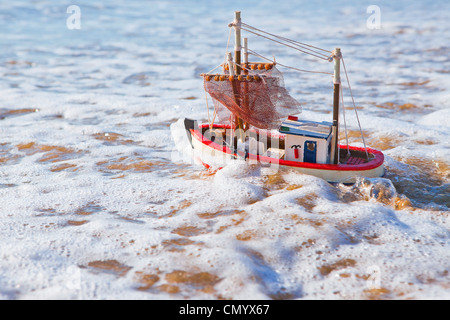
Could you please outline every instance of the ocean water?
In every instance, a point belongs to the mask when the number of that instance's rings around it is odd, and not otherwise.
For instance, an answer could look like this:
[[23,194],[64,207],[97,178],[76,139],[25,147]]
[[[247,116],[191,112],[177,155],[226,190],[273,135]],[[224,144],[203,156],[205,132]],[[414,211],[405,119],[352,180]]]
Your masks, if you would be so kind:
[[[18,1],[0,3],[0,299],[421,299],[450,298],[449,135],[450,103],[450,3],[446,1],[377,1],[380,29],[373,28],[368,1],[286,1],[76,1]],[[175,147],[169,126],[184,116],[204,121],[208,120],[201,73],[213,69],[223,61],[229,34],[228,23],[234,19],[234,10],[241,10],[243,22],[258,28],[327,49],[341,47],[367,145],[385,153],[386,174],[383,178],[359,180],[355,185],[330,184],[315,177],[236,162],[216,172],[185,161]],[[289,93],[303,103],[302,118],[331,121],[332,81],[328,75],[303,73],[281,68]],[[248,34],[250,48],[281,63],[303,69],[332,72],[332,65]],[[343,87],[350,144],[362,145],[348,89]],[[80,8],[80,29],[72,29],[70,5]]]

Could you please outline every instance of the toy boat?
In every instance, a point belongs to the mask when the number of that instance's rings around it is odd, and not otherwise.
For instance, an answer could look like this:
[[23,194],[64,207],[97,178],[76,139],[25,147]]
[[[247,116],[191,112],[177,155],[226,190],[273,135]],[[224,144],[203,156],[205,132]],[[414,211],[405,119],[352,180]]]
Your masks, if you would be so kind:
[[[222,73],[206,73],[202,74],[206,91],[214,101],[214,113],[211,121],[208,108],[208,123],[200,124],[196,120],[182,119],[172,125],[172,133],[176,144],[184,143],[190,149],[192,157],[206,167],[221,167],[239,158],[250,163],[291,168],[302,173],[316,176],[331,182],[354,183],[358,177],[379,177],[384,175],[384,156],[382,152],[367,147],[360,127],[364,147],[351,146],[338,144],[339,124],[340,105],[343,104],[340,72],[341,60],[345,70],[345,65],[339,48],[329,51],[272,34],[250,26],[241,21],[240,12],[237,11],[233,22],[228,26],[235,31],[235,45],[234,60],[231,53],[227,52],[225,62],[216,68],[222,68]],[[283,77],[276,65],[288,67],[274,61],[266,62],[248,62],[249,53],[268,60],[248,48],[248,41],[245,37],[241,48],[241,29],[324,60],[334,63],[333,84],[333,117],[332,122],[309,121],[300,117],[300,103],[290,96],[284,85]],[[327,73],[299,69],[289,67],[302,72]],[[217,117],[221,123],[214,123]]]

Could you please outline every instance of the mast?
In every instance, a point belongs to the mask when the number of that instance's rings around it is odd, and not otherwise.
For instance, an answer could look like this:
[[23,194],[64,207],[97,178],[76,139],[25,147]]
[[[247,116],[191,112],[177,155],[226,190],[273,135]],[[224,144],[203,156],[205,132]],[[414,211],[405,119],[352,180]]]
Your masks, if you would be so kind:
[[[243,65],[245,69],[242,70],[242,74],[245,76],[248,75],[248,46],[248,40],[247,38],[243,38]],[[243,105],[244,109],[248,110],[249,104],[249,87],[248,82],[245,81],[243,84],[244,90]],[[249,128],[249,124],[246,122],[244,122],[244,130],[250,129]]]
[[[244,44],[243,49],[243,53],[244,57],[243,61],[244,65],[246,63],[248,63],[248,38],[243,38],[243,42]],[[247,70],[244,70],[244,74],[245,72]]]
[[341,52],[340,48],[335,48],[334,55],[333,54],[334,62],[334,77],[333,81],[334,85],[333,104],[333,112],[332,135],[331,151],[330,158],[330,162],[334,164],[338,164],[339,158],[338,138],[339,132],[339,111],[340,91],[340,87],[341,83],[340,78],[340,66]]
[[235,19],[234,23],[235,33],[235,59],[236,67],[235,72],[239,76],[241,72],[240,64],[241,66],[241,12],[239,11],[235,11]]
[[[234,30],[235,28],[235,73],[238,77],[241,73],[241,66],[240,68],[241,62],[241,11],[235,11]],[[237,129],[244,129],[243,121],[236,114],[235,121]],[[239,97],[240,93],[239,91],[240,86],[239,82],[235,82],[237,88],[236,93]],[[242,131],[240,130],[240,134],[239,137],[242,142],[244,141],[244,136]],[[236,103],[240,104],[241,103],[240,99],[236,99]]]

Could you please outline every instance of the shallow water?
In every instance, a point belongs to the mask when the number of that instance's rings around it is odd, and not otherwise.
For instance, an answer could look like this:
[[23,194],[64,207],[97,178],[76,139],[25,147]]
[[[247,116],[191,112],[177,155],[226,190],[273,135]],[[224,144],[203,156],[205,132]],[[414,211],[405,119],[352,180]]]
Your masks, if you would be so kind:
[[[234,2],[140,1],[81,1],[81,30],[69,30],[66,26],[67,8],[72,2],[18,1],[0,5],[1,43],[0,62],[0,218],[0,299],[58,298],[63,299],[399,299],[450,298],[449,140],[450,30],[448,1],[380,2],[381,30],[366,27],[368,3],[352,2],[339,7],[334,1],[276,3],[265,1]],[[359,180],[355,185],[332,185],[314,177],[237,162],[217,172],[181,160],[171,136],[170,125],[182,116],[207,121],[204,91],[200,75],[222,63],[234,10],[241,10],[244,21],[259,28],[325,48],[341,46],[367,145],[385,152],[387,172],[383,178]],[[302,118],[322,121],[331,119],[332,83],[328,76],[299,73],[283,68],[287,88],[303,105]],[[249,44],[254,50],[281,63],[310,70],[332,71],[331,65],[249,36]],[[362,145],[348,90],[344,88],[349,143]]]

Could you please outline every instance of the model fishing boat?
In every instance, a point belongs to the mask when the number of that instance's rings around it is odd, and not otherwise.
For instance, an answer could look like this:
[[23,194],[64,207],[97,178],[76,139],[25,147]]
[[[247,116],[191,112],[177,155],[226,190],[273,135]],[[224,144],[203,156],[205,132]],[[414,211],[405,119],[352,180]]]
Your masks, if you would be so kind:
[[[176,144],[187,144],[193,158],[207,167],[221,167],[236,159],[242,159],[251,163],[292,168],[302,173],[313,175],[331,182],[353,183],[357,177],[381,177],[384,173],[384,157],[381,152],[367,147],[360,127],[364,147],[351,146],[338,144],[340,107],[343,103],[340,75],[341,61],[347,76],[340,48],[329,51],[272,34],[250,26],[241,21],[240,12],[236,12],[234,21],[228,26],[235,30],[235,43],[234,60],[231,52],[227,52],[225,61],[209,73],[202,74],[205,89],[214,102],[214,111],[211,119],[208,105],[208,123],[200,124],[196,120],[182,119],[172,125],[172,133]],[[307,71],[279,64],[264,57],[249,49],[247,38],[243,38],[243,47],[241,41],[241,29],[245,31],[327,61],[334,62],[333,85],[333,117],[331,122],[309,121],[300,117],[300,103],[290,96],[285,88],[281,72],[277,68],[277,64],[303,72],[325,73],[326,72]],[[248,62],[249,53],[270,62]],[[222,68],[221,73],[212,73],[216,68]]]

